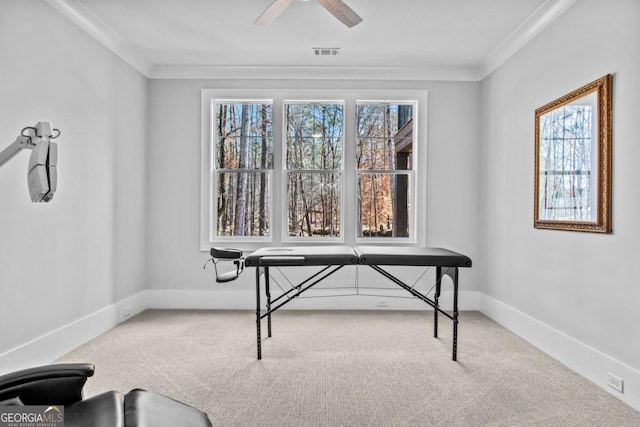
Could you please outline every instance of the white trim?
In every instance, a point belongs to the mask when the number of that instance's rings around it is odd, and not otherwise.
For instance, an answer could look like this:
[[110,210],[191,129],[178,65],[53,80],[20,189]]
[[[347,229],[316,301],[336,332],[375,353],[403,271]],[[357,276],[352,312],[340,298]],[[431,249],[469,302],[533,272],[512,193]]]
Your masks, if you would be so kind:
[[194,79],[243,80],[248,79],[271,80],[374,80],[421,81],[480,81],[478,66],[443,66],[421,67],[376,67],[354,66],[260,66],[256,65],[240,66],[192,65],[154,65],[148,75],[149,79]]
[[[109,330],[118,324],[148,308],[147,291],[142,291],[137,294],[105,307],[38,337],[0,354],[0,374],[14,371],[38,365],[48,364],[72,350]],[[129,309],[130,315],[125,318],[124,314],[125,309]]]
[[[640,371],[624,363],[619,361],[596,349],[494,298],[483,293],[479,293],[479,308],[482,313],[511,331],[597,385],[634,408],[640,410]],[[620,394],[607,386],[607,373],[611,373],[624,380],[624,393]]]
[[525,21],[517,28],[488,55],[478,64],[479,81],[484,79],[524,46],[547,26],[553,22],[578,1],[576,0],[547,0]]
[[45,0],[45,2],[58,11],[73,22],[103,45],[112,51],[127,63],[146,77],[152,72],[153,64],[137,52],[118,34],[110,27],[77,0]]

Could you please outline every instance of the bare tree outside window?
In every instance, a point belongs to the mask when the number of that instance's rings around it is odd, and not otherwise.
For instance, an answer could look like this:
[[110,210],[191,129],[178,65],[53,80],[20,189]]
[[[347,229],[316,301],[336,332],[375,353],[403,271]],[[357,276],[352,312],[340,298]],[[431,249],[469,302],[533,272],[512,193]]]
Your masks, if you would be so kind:
[[[359,101],[353,94],[346,97],[322,97],[329,100],[281,96],[275,99],[239,98],[210,98],[211,137],[207,151],[211,160],[203,186],[208,187],[208,215],[202,217],[202,224],[208,224],[208,241],[273,242],[333,241],[352,242],[377,238],[409,240],[416,239],[413,208],[416,189],[414,163],[418,131],[416,118],[417,101]],[[274,114],[280,125],[274,126]],[[351,113],[345,118],[345,109]]]
[[268,104],[232,102],[215,104],[215,169],[217,184],[217,212],[215,228],[217,236],[270,236],[270,216],[268,199],[270,186],[269,179],[273,165],[272,142],[272,106]]
[[326,103],[284,103],[285,127],[285,140],[287,191],[287,215],[288,233],[290,237],[341,237],[340,214],[342,178],[343,122],[343,105]]
[[369,103],[361,102],[356,107],[357,115],[356,119],[357,131],[356,164],[358,179],[357,195],[358,199],[358,237],[409,237],[410,223],[410,186],[412,170],[413,136],[413,109],[411,104],[383,103]]

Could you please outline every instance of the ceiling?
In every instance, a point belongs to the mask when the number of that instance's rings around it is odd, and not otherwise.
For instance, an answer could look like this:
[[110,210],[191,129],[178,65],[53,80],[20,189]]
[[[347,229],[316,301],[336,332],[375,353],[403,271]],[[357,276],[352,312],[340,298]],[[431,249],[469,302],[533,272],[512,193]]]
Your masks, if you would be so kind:
[[[312,78],[348,78],[353,75],[368,78],[388,78],[391,73],[397,79],[427,78],[431,79],[480,80],[573,4],[573,0],[344,0],[363,18],[363,22],[349,29],[315,1],[296,0],[269,26],[253,25],[254,20],[271,4],[269,0],[45,0],[150,78],[216,77],[221,78],[277,78],[294,76]],[[340,47],[340,54],[335,56],[315,56],[314,47]]]

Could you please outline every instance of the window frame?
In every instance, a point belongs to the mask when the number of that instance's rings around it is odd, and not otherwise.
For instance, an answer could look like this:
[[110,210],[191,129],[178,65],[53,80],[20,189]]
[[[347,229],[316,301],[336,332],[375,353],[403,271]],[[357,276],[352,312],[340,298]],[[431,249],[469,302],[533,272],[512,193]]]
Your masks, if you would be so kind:
[[[348,245],[371,244],[426,246],[427,210],[428,141],[427,136],[427,91],[423,89],[413,90],[387,90],[365,89],[361,90],[323,89],[240,89],[226,88],[216,89],[206,88],[201,90],[201,190],[200,213],[200,250],[208,252],[211,247],[222,243],[250,251],[264,246],[342,244]],[[217,186],[214,181],[215,173],[212,143],[215,132],[215,122],[212,117],[214,102],[267,102],[273,105],[273,168],[270,175],[271,195],[268,202],[271,217],[270,236],[216,236],[212,228]],[[344,105],[343,118],[343,157],[342,161],[340,238],[289,236],[286,219],[286,171],[284,141],[285,120],[284,113],[285,102],[307,103],[340,103]],[[413,119],[414,132],[413,163],[410,202],[411,207],[410,222],[410,237],[358,237],[356,230],[358,220],[357,213],[356,181],[359,174],[355,166],[356,144],[356,105],[361,102],[368,103],[412,103],[414,107]],[[346,190],[353,191],[353,197],[346,195]],[[277,220],[278,215],[284,218]]]
[[[344,243],[346,229],[344,224],[345,218],[344,210],[345,200],[345,169],[346,133],[345,127],[346,117],[346,103],[344,99],[308,99],[304,98],[298,99],[290,99],[286,98],[281,102],[282,124],[283,131],[279,140],[282,148],[286,145],[286,116],[284,112],[286,105],[301,104],[338,104],[343,106],[342,141],[342,157],[340,169],[332,169],[329,171],[339,171],[340,175],[340,216],[339,220],[340,228],[340,236],[336,237],[304,237],[290,236],[288,229],[288,208],[286,198],[283,198],[281,208],[282,230],[281,241],[284,243],[334,243]],[[282,149],[282,171],[281,188],[282,194],[288,194],[287,183],[288,185],[288,176],[292,173],[321,173],[326,170],[314,169],[288,169],[286,163],[286,150]],[[274,134],[274,144],[276,144],[276,138]]]
[[[410,206],[417,206],[418,199],[416,190],[417,186],[417,174],[418,156],[422,150],[426,151],[426,147],[421,149],[420,144],[416,144],[412,149],[414,159],[411,169],[404,170],[394,169],[357,169],[355,163],[353,164],[356,181],[364,176],[371,176],[388,174],[397,176],[402,175],[407,175],[410,192]],[[417,223],[417,213],[415,208],[411,210],[409,230],[414,231],[407,237],[368,237],[355,235],[355,242],[358,244],[366,244],[370,243],[377,244],[411,244],[416,243]],[[412,134],[418,135],[414,138],[414,142],[418,142],[420,127],[417,127],[419,110],[419,104],[418,100],[408,99],[390,99],[380,100],[358,99],[353,106],[357,108],[358,105],[370,104],[370,105],[381,104],[412,105],[414,111],[412,125]],[[356,213],[360,212],[360,207],[356,205]],[[356,131],[358,130],[354,130],[354,138],[357,139]],[[354,140],[354,149],[358,142]],[[354,232],[359,225],[355,224]]]
[[[218,173],[263,173],[268,177],[269,187],[269,194],[273,193],[273,172],[275,165],[270,169],[262,169],[252,168],[248,169],[232,168],[216,168],[217,163],[216,150],[209,149],[209,181],[211,185],[209,192],[209,206],[207,220],[209,225],[208,230],[208,236],[209,242],[269,242],[273,240],[273,230],[270,223],[269,231],[269,235],[263,236],[221,236],[217,234],[217,230],[211,225],[214,223],[217,197],[218,179]],[[210,101],[210,111],[208,119],[211,123],[209,138],[209,143],[211,147],[215,146],[216,138],[215,115],[216,105],[226,103],[267,104],[273,105],[273,100],[266,98],[257,99],[253,98],[248,99],[212,98]],[[272,197],[267,200],[268,207],[268,211],[271,217],[273,212]],[[210,191],[216,188],[216,192]]]

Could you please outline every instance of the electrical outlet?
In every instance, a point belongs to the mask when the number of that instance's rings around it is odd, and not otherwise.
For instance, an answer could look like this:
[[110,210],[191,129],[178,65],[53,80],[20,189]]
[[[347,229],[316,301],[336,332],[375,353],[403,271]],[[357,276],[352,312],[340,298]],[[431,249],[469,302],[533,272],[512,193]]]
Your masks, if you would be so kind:
[[131,307],[128,306],[124,308],[124,318],[127,318],[131,316]]
[[377,302],[377,307],[388,307],[388,300],[384,298],[379,298]]
[[610,373],[607,373],[608,377],[607,381],[607,385],[617,391],[621,393],[623,393],[623,379],[620,378]]

